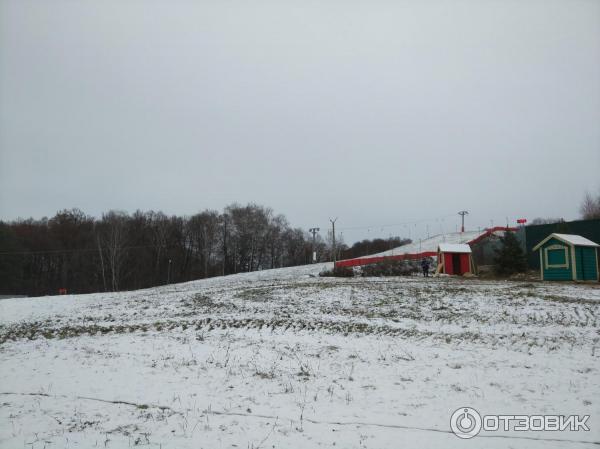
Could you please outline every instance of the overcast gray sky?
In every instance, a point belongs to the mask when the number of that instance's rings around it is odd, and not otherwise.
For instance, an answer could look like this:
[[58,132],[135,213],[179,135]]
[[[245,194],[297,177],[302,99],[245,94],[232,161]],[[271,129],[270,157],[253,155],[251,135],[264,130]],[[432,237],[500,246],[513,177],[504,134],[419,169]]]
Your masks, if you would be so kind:
[[[430,232],[456,230],[459,209],[470,210],[470,228],[504,223],[517,217],[558,216],[577,219],[582,192],[600,188],[600,2],[596,0],[408,1],[196,1],[0,0],[0,219],[51,216],[59,209],[77,207],[94,216],[109,209],[155,209],[171,214],[191,214],[205,208],[221,209],[230,202],[258,202],[286,215],[293,225],[327,227],[329,216],[339,216],[338,228],[372,228],[343,231],[347,243],[359,238],[407,234],[410,227],[381,225],[446,216],[429,222]],[[411,228],[411,238],[425,232],[425,222]]]

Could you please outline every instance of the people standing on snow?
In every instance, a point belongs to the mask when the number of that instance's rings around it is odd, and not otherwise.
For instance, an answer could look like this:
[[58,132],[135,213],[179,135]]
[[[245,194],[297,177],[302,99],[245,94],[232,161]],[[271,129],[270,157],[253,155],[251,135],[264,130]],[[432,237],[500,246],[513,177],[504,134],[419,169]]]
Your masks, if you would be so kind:
[[424,277],[428,277],[429,275],[429,273],[430,263],[428,258],[423,258],[425,259],[422,259],[421,265],[423,272]]

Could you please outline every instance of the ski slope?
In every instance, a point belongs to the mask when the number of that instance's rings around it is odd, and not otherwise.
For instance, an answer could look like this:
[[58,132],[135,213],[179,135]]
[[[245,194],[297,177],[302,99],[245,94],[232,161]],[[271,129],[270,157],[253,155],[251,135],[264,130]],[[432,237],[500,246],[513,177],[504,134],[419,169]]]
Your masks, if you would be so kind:
[[432,252],[437,253],[437,248],[440,243],[448,243],[459,244],[468,243],[485,234],[477,231],[467,231],[463,233],[451,233],[433,236],[418,242],[413,242],[409,244],[394,248],[390,250],[371,255],[370,257],[383,257],[407,254],[414,254],[426,252]]
[[[386,258],[397,259],[420,259],[424,257],[436,257],[439,243],[464,244],[471,244],[483,240],[491,235],[502,236],[507,228],[499,227],[478,231],[470,231],[442,234],[401,246],[382,252],[371,255],[339,261],[335,266],[356,266],[379,262]],[[508,229],[515,230],[513,227]]]

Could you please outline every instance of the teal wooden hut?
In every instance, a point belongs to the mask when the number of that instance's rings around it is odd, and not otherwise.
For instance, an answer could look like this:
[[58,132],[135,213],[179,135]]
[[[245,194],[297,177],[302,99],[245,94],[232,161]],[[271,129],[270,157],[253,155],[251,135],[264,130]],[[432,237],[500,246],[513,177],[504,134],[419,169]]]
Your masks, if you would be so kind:
[[598,249],[599,245],[588,239],[578,235],[552,233],[534,247],[533,251],[539,251],[541,276],[542,280],[553,280],[557,281],[566,280],[580,280],[585,281],[594,280],[598,281],[600,276],[599,272],[598,255]]

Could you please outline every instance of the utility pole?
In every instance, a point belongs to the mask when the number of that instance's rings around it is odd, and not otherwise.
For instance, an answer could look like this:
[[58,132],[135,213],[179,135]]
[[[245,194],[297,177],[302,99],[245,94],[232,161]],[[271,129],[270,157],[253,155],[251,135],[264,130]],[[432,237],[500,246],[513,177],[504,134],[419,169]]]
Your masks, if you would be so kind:
[[465,231],[464,225],[465,215],[469,214],[469,212],[465,210],[463,210],[457,213],[461,216],[462,222],[461,229],[461,233],[464,233]]
[[316,263],[316,254],[315,247],[316,233],[321,229],[319,228],[312,228],[308,230],[310,231],[308,232],[312,233],[313,238],[312,241],[312,263]]
[[335,265],[336,259],[336,250],[335,231],[335,222],[337,221],[338,217],[334,218],[336,219],[332,219],[328,220],[332,223],[332,247],[333,261]]

